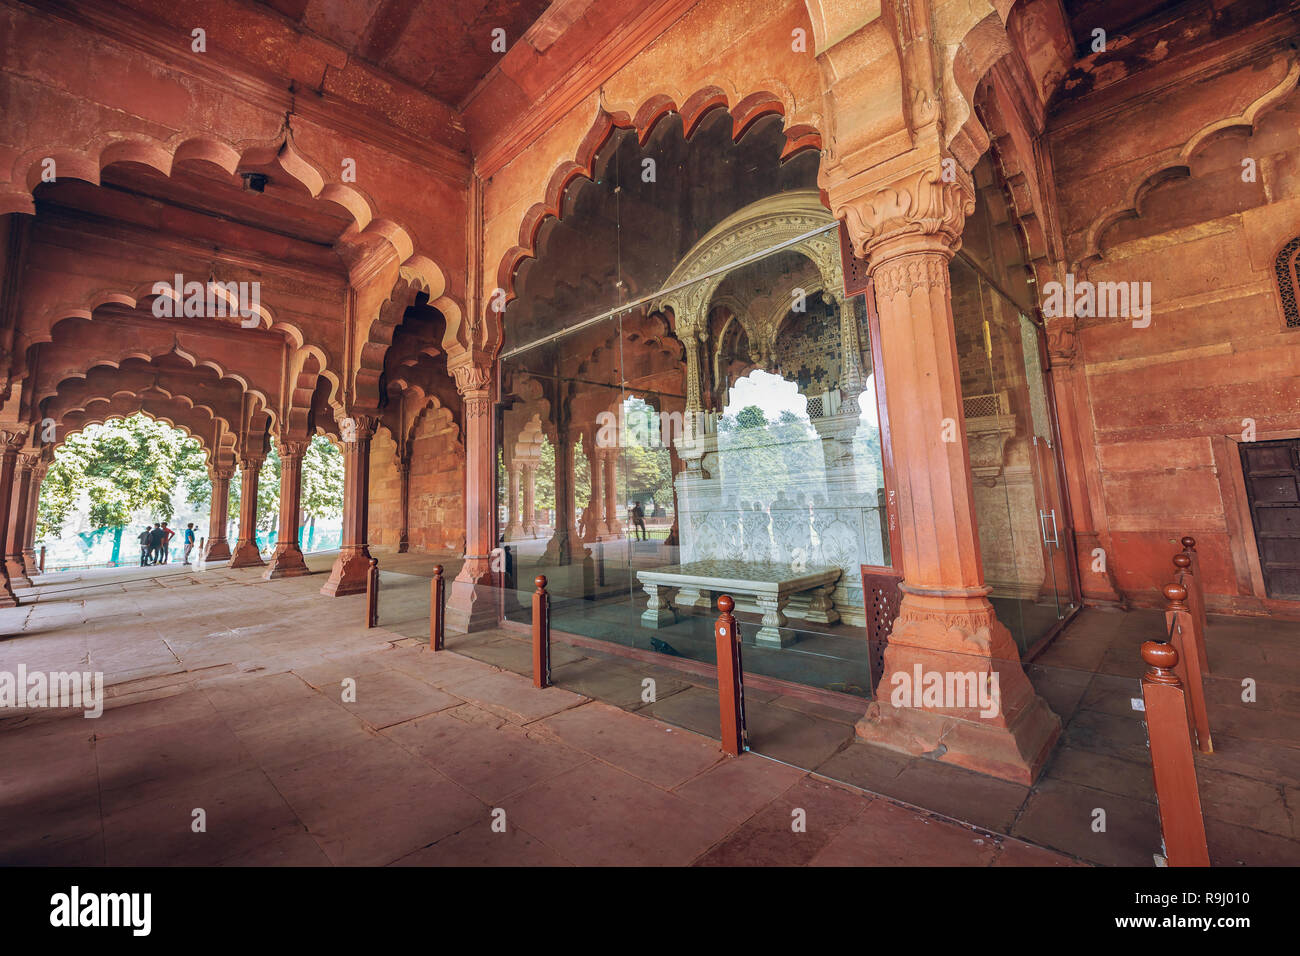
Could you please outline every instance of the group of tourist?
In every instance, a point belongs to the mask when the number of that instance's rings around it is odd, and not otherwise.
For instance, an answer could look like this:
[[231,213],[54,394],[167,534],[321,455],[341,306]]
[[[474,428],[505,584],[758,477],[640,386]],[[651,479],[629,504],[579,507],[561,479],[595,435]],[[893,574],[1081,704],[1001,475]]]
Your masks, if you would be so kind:
[[[141,566],[169,563],[170,542],[177,532],[169,527],[166,521],[145,528],[138,538],[141,548]],[[184,564],[189,564],[191,553],[194,547],[196,531],[194,523],[188,523],[184,535]]]

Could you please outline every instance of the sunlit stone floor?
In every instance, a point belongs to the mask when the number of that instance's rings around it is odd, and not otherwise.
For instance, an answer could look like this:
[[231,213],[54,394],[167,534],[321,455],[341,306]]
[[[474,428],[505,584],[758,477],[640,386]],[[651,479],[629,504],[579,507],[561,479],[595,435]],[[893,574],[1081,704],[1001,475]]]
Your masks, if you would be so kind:
[[[450,651],[433,654],[406,628],[363,629],[363,597],[328,599],[318,595],[323,575],[264,582],[257,570],[171,568],[47,574],[17,608],[0,611],[0,671],[103,671],[108,687],[104,716],[27,710],[0,717],[0,864],[590,865],[705,864],[770,865],[1064,865],[1069,857],[816,777],[758,754],[728,759],[708,737],[556,686],[541,692],[512,671]],[[385,566],[432,564],[433,558],[394,557]],[[356,702],[343,701],[344,682],[355,682]],[[316,570],[328,568],[330,554],[309,560]]]

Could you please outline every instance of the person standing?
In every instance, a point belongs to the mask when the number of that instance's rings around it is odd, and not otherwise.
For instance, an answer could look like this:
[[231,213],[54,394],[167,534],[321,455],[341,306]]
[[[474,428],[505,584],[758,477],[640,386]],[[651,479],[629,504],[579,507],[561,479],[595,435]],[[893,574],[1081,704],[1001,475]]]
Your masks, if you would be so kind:
[[160,523],[155,523],[150,533],[150,558],[149,563],[153,565],[158,564],[161,558],[162,544],[164,538],[164,534]]
[[193,523],[188,523],[185,533],[184,540],[184,564],[190,564],[190,556],[195,544],[195,529]]
[[161,544],[161,563],[165,564],[169,563],[170,542],[177,532],[173,529],[170,529],[167,522],[163,522],[162,525],[163,536]]
[[641,541],[648,540],[648,534],[646,530],[644,511],[640,501],[635,501],[631,510],[631,516],[636,536],[636,540]]
[[147,566],[150,562],[151,529],[147,525],[143,532],[137,537],[141,548],[140,566]]

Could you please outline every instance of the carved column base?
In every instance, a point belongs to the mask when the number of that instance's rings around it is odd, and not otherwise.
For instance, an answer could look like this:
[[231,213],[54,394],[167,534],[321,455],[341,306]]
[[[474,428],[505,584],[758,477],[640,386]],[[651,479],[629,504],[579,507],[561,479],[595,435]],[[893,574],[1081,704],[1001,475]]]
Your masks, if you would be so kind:
[[264,566],[265,562],[260,553],[255,540],[241,540],[237,545],[229,564],[229,568],[258,567]]
[[22,552],[24,569],[27,576],[31,577],[40,573],[39,564],[36,553],[34,549],[26,549]]
[[343,549],[331,568],[330,577],[322,587],[320,593],[333,597],[364,593],[366,589],[369,565],[371,558],[367,544]]
[[21,604],[14,592],[9,580],[8,574],[0,569],[0,608],[16,607]]
[[13,588],[30,588],[34,586],[27,573],[21,557],[10,556],[5,562],[7,574]]
[[222,537],[208,542],[205,558],[205,562],[220,562],[229,560],[231,557],[231,552],[227,538]]
[[399,539],[397,553],[409,553],[409,536],[404,532]]
[[307,575],[311,573],[307,567],[302,553],[298,545],[285,543],[276,546],[266,570],[263,574],[264,579],[271,580],[280,578]]
[[1060,733],[1060,720],[1034,690],[1024,672],[1014,640],[978,587],[968,594],[906,592],[886,651],[876,699],[856,725],[857,736],[864,740],[908,754],[925,756],[1027,786],[1036,779]]
[[461,571],[452,583],[451,590],[447,598],[445,625],[447,630],[456,633],[466,633],[492,629],[498,627],[497,591],[487,558],[467,558]]
[[557,530],[548,542],[545,551],[539,560],[539,565],[561,566],[571,564],[574,559],[576,551],[581,550],[581,538],[576,528],[572,528],[567,531]]

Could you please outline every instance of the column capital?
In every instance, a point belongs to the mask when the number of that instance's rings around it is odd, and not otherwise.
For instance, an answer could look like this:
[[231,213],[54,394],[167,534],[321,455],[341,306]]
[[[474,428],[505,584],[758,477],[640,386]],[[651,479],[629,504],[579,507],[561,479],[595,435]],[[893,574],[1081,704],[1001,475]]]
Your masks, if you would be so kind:
[[295,440],[282,441],[277,443],[277,451],[282,461],[286,459],[301,459],[305,454],[311,443],[310,440]]
[[208,472],[211,481],[223,480],[228,482],[233,477],[235,470],[235,465],[229,465],[227,466],[215,466],[209,467]]
[[492,366],[466,361],[454,366],[449,366],[449,370],[454,377],[458,390],[464,399],[486,399],[490,397],[489,393],[492,382]]
[[265,456],[245,455],[240,457],[239,464],[241,469],[246,472],[254,470],[260,470],[265,460]]
[[873,274],[880,263],[915,252],[940,252],[949,256],[959,248],[966,217],[976,209],[972,176],[952,158],[936,158],[878,183],[850,184],[837,190],[840,196],[829,196],[836,217],[844,218],[855,255],[868,259]]
[[16,454],[26,442],[30,426],[25,423],[0,426],[0,452],[7,454]]

